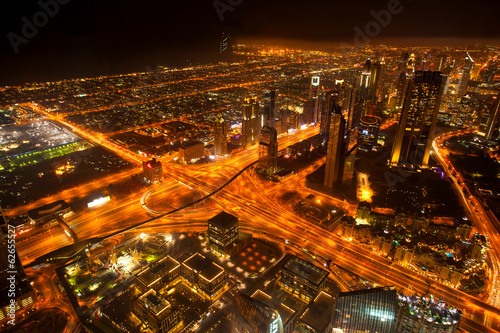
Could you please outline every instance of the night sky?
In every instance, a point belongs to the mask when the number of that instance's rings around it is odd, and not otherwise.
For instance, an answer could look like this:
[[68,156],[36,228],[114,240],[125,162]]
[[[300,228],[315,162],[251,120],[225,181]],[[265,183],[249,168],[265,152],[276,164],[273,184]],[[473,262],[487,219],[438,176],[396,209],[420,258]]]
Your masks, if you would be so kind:
[[[352,44],[355,36],[354,27],[364,30],[367,23],[374,20],[369,12],[386,9],[390,3],[398,0],[360,0],[356,1],[320,0],[299,1],[247,0],[188,1],[172,0],[157,1],[103,0],[61,0],[57,10],[51,5],[54,14],[45,21],[39,1],[29,0],[23,1],[9,0],[2,3],[0,26],[2,31],[0,85],[19,84],[26,82],[52,81],[58,79],[144,71],[157,65],[176,66],[209,62],[216,59],[219,46],[219,37],[222,31],[229,31],[236,41],[262,40],[273,41],[288,46],[304,46],[309,47],[336,46],[341,42]],[[370,42],[374,44],[382,42],[403,46],[430,44],[471,44],[475,42],[497,42],[500,36],[497,20],[500,5],[497,0],[455,1],[445,0],[400,0],[399,13],[391,15],[390,21]],[[34,16],[38,18],[40,27],[28,39],[23,36],[23,16],[32,24]],[[222,22],[213,3],[233,10],[224,11]],[[25,39],[17,47],[17,54],[8,37]],[[57,0],[40,0],[49,4]]]

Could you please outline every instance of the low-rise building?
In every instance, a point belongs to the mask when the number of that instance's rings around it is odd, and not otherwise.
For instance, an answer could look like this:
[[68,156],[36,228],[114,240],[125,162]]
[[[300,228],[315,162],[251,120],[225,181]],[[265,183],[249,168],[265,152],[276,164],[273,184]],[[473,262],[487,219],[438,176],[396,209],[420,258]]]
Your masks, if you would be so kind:
[[334,298],[329,294],[323,291],[322,290],[310,304],[307,307],[297,321],[296,330],[300,333],[324,333],[331,332],[331,323],[332,317],[331,315],[334,303]]
[[182,263],[182,274],[186,281],[195,289],[199,289],[204,296],[208,299],[212,299],[222,292],[226,284],[226,273],[224,268],[214,262],[210,259],[198,253],[195,253]]
[[179,147],[179,155],[180,163],[185,164],[187,164],[200,159],[204,156],[204,146],[203,142],[198,141],[194,141],[192,142],[184,143],[183,145]]
[[28,211],[27,213],[29,218],[32,225],[41,225],[50,222],[50,221],[63,216],[71,212],[70,206],[63,200],[58,200],[58,201],[48,204],[42,206]]
[[328,275],[328,272],[319,267],[316,266],[295,256],[291,256],[284,264],[281,269],[279,282],[281,287],[295,296],[303,300],[309,301],[315,298],[317,294],[325,288]]
[[178,277],[181,273],[181,266],[179,262],[168,255],[157,262],[153,263],[136,275],[136,285],[141,291],[145,292],[151,289],[159,291],[163,288],[169,284]]
[[162,163],[154,158],[151,160],[146,162],[144,161],[142,162],[143,168],[143,173],[144,177],[147,181],[151,183],[155,183],[160,182],[163,178],[163,176]]
[[150,330],[155,333],[166,333],[172,331],[180,321],[179,312],[166,300],[157,292],[151,289],[138,298],[133,309],[135,314],[146,326]]

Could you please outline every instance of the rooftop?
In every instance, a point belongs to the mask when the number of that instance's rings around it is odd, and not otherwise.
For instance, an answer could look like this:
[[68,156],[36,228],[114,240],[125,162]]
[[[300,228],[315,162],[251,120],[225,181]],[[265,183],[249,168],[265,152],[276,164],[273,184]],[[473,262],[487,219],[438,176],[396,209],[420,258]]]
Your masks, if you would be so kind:
[[150,310],[157,316],[168,314],[165,310],[171,308],[171,304],[166,300],[158,293],[157,293],[152,289],[147,292],[138,298],[144,302],[144,307]]
[[180,266],[179,262],[169,256],[165,257],[157,262],[150,265],[145,269],[138,274],[137,275],[137,279],[141,280],[145,285],[150,286],[155,282],[160,279],[160,278],[174,269]]
[[297,257],[293,256],[284,264],[284,268],[290,271],[296,275],[313,283],[320,284],[328,276],[328,272],[312,264]]
[[300,318],[304,323],[313,328],[318,332],[326,332],[326,329],[329,324],[331,319],[331,315],[334,302],[334,298],[329,294],[323,291],[321,291],[315,299],[310,303],[308,307],[305,311]]
[[199,141],[190,141],[192,142],[183,143],[180,148],[183,149],[198,145],[200,145],[200,144],[204,146],[204,143]]
[[291,317],[295,314],[295,311],[289,307],[278,301],[278,299],[274,299],[269,295],[259,289],[250,297],[256,300],[269,307],[277,310],[282,320],[283,324],[286,324]]
[[366,289],[359,290],[347,292],[342,292],[338,294],[339,299],[341,297],[356,295],[366,294],[371,293],[375,293],[387,291],[395,290],[395,288],[394,286],[391,286],[387,287],[382,287]]
[[37,219],[48,215],[53,214],[58,211],[69,208],[70,206],[63,200],[59,200],[52,203],[44,205],[40,207],[30,210],[27,212],[28,216],[32,219]]
[[190,257],[183,262],[183,265],[188,268],[193,270],[206,280],[211,281],[216,277],[224,272],[223,268],[215,263],[210,259],[198,253],[195,253]]
[[214,224],[221,228],[225,228],[234,224],[238,222],[238,218],[224,211],[223,211],[218,214],[210,219],[209,218],[209,223]]

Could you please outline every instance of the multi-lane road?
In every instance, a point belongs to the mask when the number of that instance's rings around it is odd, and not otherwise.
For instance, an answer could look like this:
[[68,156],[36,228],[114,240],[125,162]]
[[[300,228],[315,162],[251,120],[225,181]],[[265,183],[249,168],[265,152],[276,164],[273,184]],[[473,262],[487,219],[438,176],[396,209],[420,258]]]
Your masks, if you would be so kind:
[[[206,221],[221,208],[239,217],[242,228],[261,234],[269,235],[280,241],[288,240],[326,258],[331,258],[334,263],[380,285],[396,285],[401,291],[424,293],[430,292],[451,304],[465,310],[467,315],[463,317],[462,327],[471,332],[493,332],[500,329],[500,312],[496,303],[491,304],[434,281],[429,287],[425,277],[416,275],[411,270],[395,265],[390,261],[345,240],[299,217],[277,203],[276,196],[286,190],[298,191],[304,196],[312,192],[321,198],[322,194],[305,188],[305,176],[324,161],[320,160],[313,166],[278,183],[263,182],[255,176],[252,170],[245,171],[228,186],[211,198],[206,204],[157,219],[142,227],[136,232],[168,232],[201,231],[206,229]],[[174,198],[181,193],[189,193],[195,198],[206,195],[217,189],[240,170],[257,159],[257,149],[250,149],[209,165],[191,166],[181,166],[173,164],[165,164],[166,180],[160,185],[112,202],[102,207],[78,212],[67,221],[81,240],[97,236],[104,236],[147,220],[151,218],[151,213],[144,209],[144,205],[159,211],[173,209],[178,202]],[[38,257],[71,242],[70,238],[58,227],[52,226],[27,233],[19,239],[18,249],[24,265]],[[318,128],[310,128],[280,140],[280,149],[316,134]],[[329,199],[337,206],[353,214],[356,206],[343,200]],[[497,243],[498,234],[493,233],[493,225],[483,231],[490,233],[491,241]],[[482,212],[478,221],[487,226],[486,213]],[[479,215],[474,211],[470,211],[471,217]]]

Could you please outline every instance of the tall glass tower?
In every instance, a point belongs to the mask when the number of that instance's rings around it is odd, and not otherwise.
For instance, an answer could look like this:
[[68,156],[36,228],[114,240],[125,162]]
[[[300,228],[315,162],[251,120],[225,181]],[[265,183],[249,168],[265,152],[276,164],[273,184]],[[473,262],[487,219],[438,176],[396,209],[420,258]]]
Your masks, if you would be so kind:
[[382,287],[356,291],[339,293],[332,316],[332,325],[335,332],[339,331],[345,333],[356,333],[360,332],[367,333],[390,333],[394,332],[394,328],[396,315],[397,293],[394,287]]
[[412,79],[409,80],[406,90],[398,128],[391,155],[390,164],[394,166],[400,164],[409,167],[421,166],[425,167],[428,165],[434,132],[436,125],[439,108],[443,89],[441,72],[423,71],[417,71]]
[[221,113],[218,113],[215,120],[214,129],[214,137],[215,155],[219,156],[223,156],[227,154],[227,130],[226,123]]

